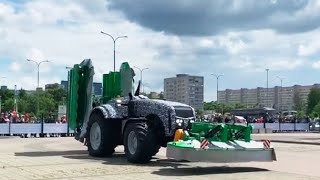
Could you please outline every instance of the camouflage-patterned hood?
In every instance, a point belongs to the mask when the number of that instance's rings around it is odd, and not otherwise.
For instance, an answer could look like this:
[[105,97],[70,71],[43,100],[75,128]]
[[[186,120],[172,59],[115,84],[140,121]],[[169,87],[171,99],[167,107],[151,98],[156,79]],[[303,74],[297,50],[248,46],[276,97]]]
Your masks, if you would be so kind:
[[151,99],[152,101],[156,101],[158,103],[169,106],[175,107],[176,106],[185,107],[189,107],[191,106],[182,103],[170,101],[161,100]]

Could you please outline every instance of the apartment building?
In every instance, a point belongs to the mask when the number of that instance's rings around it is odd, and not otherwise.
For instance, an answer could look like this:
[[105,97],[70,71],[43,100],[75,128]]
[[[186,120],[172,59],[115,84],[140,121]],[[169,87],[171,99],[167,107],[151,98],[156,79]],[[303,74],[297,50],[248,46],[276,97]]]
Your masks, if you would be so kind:
[[[102,94],[102,88],[103,84],[98,82],[93,82],[92,90],[93,94],[97,96],[101,96]],[[68,85],[68,81],[62,80],[60,84],[61,88],[62,88],[67,91]]]
[[222,91],[218,91],[218,96],[219,102],[228,104],[239,103],[243,104],[247,107],[255,107],[260,105],[274,108],[280,111],[290,110],[294,110],[294,98],[295,94],[299,95],[299,96],[303,102],[307,102],[308,95],[311,89],[315,87],[316,88],[320,88],[320,84],[316,84],[312,85],[308,85],[304,86],[300,85],[296,85],[288,87],[282,87],[276,86],[272,88],[265,88],[259,87],[254,89],[250,89],[244,88],[234,90],[228,89]]
[[190,105],[191,106],[196,109],[203,109],[204,93],[204,77],[200,76],[194,76],[186,74],[178,74],[174,77],[164,79],[164,97],[166,100],[179,102]]

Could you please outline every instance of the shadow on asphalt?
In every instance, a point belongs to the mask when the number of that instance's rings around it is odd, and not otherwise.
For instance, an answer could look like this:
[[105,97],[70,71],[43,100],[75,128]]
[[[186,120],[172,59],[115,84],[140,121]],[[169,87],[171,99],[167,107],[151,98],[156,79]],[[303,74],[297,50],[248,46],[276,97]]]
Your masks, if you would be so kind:
[[70,155],[87,154],[87,151],[83,150],[74,150],[70,151],[46,151],[30,152],[17,152],[16,151],[15,156],[20,156],[37,157],[54,156],[59,156]]
[[155,157],[148,163],[142,164],[136,164],[130,163],[128,162],[124,153],[115,153],[112,157],[96,158],[94,158],[86,154],[87,155],[70,155],[62,156],[65,158],[87,160],[101,160],[101,163],[107,165],[115,165],[138,166],[145,167],[143,166],[152,167],[173,167],[175,168],[179,166],[190,166],[187,164],[181,164],[185,161],[179,161],[168,159],[159,159]]
[[316,137],[312,138],[298,138],[301,140],[320,140],[320,138]]
[[143,164],[134,164],[128,162],[124,153],[116,153],[111,157],[105,157],[101,158],[93,157],[89,156],[86,150],[76,150],[72,151],[57,151],[35,152],[23,152],[15,153],[16,156],[40,157],[53,156],[61,156],[65,158],[81,160],[98,161],[106,165],[111,165],[122,166],[120,165],[129,166],[154,167],[161,167],[157,170],[150,173],[152,174],[162,176],[190,176],[216,174],[228,174],[232,173],[255,172],[261,172],[268,171],[270,170],[260,168],[248,167],[231,167],[225,166],[203,167],[196,167],[192,166],[191,167],[192,163],[188,163],[184,161],[179,161],[168,159],[163,159],[153,158],[149,163]]
[[260,168],[248,167],[234,167],[220,166],[216,166],[214,167],[202,167],[182,168],[174,168],[176,169],[168,168],[164,168],[160,169],[157,171],[152,172],[152,174],[163,176],[195,176],[200,175],[219,174],[232,174],[236,173],[253,172],[261,172],[268,171],[270,170]]

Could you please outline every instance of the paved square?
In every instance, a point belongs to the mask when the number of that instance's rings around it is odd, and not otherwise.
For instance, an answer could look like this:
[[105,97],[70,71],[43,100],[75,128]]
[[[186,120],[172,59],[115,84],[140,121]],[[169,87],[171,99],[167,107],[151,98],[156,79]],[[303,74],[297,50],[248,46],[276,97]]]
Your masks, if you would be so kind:
[[271,163],[241,163],[225,164],[203,163],[179,163],[166,160],[165,155],[165,149],[162,149],[151,163],[146,165],[136,165],[128,163],[124,156],[122,147],[118,147],[114,158],[94,158],[87,156],[86,147],[72,138],[31,138],[27,139],[13,138],[0,139],[0,179],[7,180],[13,179],[15,180],[32,179],[36,180],[61,179],[110,179],[115,180],[119,179],[123,180],[144,179],[207,179],[308,179],[320,179],[320,173],[318,165],[320,161],[320,146],[310,145],[286,144],[274,143],[276,150],[278,161]]

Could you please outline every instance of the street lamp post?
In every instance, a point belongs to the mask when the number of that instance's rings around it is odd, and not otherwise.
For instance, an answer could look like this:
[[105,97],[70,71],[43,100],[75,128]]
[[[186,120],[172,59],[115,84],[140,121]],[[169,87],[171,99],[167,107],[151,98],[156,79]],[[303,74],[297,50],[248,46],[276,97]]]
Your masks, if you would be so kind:
[[119,36],[115,38],[111,35],[102,31],[101,32],[101,33],[108,36],[112,38],[113,42],[114,54],[114,73],[115,71],[115,45],[117,40],[121,38],[126,38],[129,36]]
[[43,63],[49,62],[50,61],[46,60],[38,62],[34,60],[28,59],[27,60],[27,61],[34,62],[37,66],[37,88],[39,88],[40,84],[39,86],[40,72],[40,65]]
[[282,111],[282,94],[283,80],[285,78],[281,77],[277,76],[277,77],[280,81],[280,94],[279,92],[280,95],[279,100],[280,98],[279,102],[280,100],[278,107],[278,112],[280,112],[280,106]]
[[[27,61],[32,62],[34,62],[37,66],[37,85],[36,92],[40,86],[39,82],[40,76],[40,65],[43,63],[50,62],[47,60],[41,61],[39,62],[34,60],[28,59],[27,60]],[[38,94],[37,103],[37,115],[40,115],[38,114],[39,112],[39,108],[40,110],[39,105],[39,93],[36,94]]]
[[143,71],[148,69],[150,68],[145,67],[147,68],[142,68],[142,69],[138,67],[134,66],[134,67],[140,71],[140,81],[141,85],[143,85],[142,81],[142,77]]
[[216,95],[217,99],[217,103],[219,103],[218,95],[219,85],[219,78],[223,76],[222,74],[216,75],[218,74],[211,74],[211,75],[215,76],[217,81],[216,82],[216,90],[217,94]]
[[[268,100],[269,100],[268,93],[268,85],[269,81],[268,83],[269,79],[269,69],[268,68],[266,69],[267,75],[267,89],[266,92],[267,90],[266,95],[267,108],[269,106],[268,103],[269,103]],[[264,122],[264,126],[263,124],[264,128],[266,128],[266,123],[267,117],[266,117],[263,122]]]
[[267,75],[267,87],[266,92],[267,90],[266,94],[266,98],[267,106],[269,106],[269,103],[268,105],[269,102],[268,103],[269,100],[269,92],[268,85],[269,81],[268,83],[269,79],[269,69],[266,69]]

